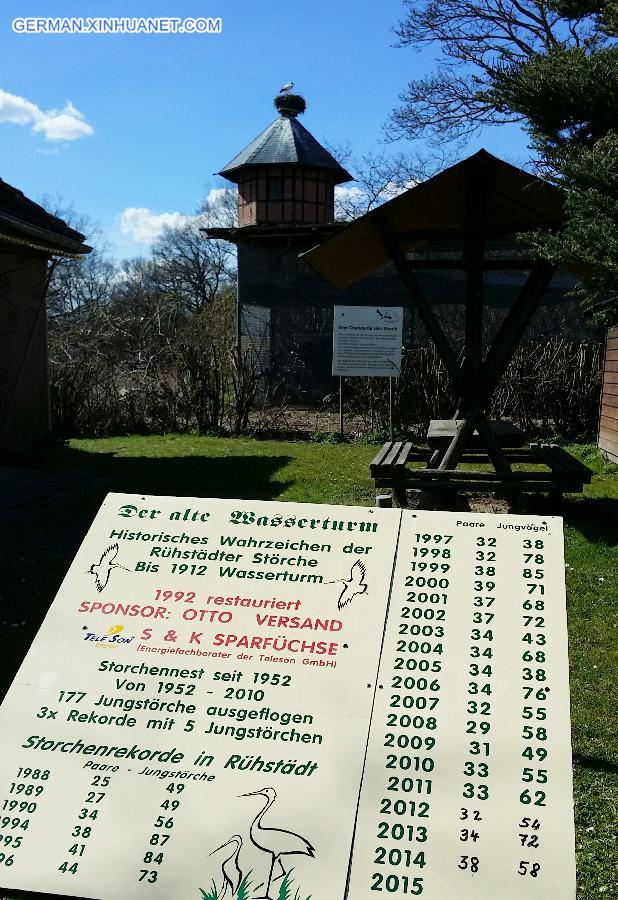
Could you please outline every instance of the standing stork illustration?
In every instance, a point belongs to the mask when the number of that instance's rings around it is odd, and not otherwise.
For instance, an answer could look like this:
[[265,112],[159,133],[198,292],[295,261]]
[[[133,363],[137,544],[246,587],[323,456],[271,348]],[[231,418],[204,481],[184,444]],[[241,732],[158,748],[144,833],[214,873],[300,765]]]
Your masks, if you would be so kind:
[[109,581],[112,569],[119,568],[129,571],[127,568],[115,562],[119,551],[118,543],[114,543],[107,548],[102,554],[98,563],[93,563],[89,568],[88,573],[94,576],[96,588],[101,593]]
[[[315,854],[315,849],[305,838],[291,831],[276,828],[264,827],[261,823],[262,818],[278,797],[274,788],[265,788],[257,791],[241,795],[245,797],[256,796],[263,796],[267,801],[255,818],[250,829],[250,837],[253,844],[271,856],[271,865],[265,895],[255,900],[273,900],[270,896],[270,890],[272,882],[286,875],[287,871],[284,866],[281,857],[296,854],[302,854],[313,858]],[[278,865],[282,872],[273,879],[275,868]]]
[[211,852],[210,856],[222,849],[232,847],[231,852],[225,858],[222,863],[223,887],[222,892],[219,896],[223,899],[229,887],[233,898],[237,893],[243,877],[239,864],[239,856],[242,845],[242,838],[238,835],[233,835],[229,840]]

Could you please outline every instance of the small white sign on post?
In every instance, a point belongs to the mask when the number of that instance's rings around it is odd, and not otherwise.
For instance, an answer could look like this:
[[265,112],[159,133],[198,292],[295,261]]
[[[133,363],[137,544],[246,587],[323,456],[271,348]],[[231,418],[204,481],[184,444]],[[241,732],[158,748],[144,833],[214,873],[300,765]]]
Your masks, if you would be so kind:
[[377,307],[335,306],[333,328],[333,355],[332,374],[338,376],[363,376],[398,377],[400,373],[401,359],[403,309],[399,307]]

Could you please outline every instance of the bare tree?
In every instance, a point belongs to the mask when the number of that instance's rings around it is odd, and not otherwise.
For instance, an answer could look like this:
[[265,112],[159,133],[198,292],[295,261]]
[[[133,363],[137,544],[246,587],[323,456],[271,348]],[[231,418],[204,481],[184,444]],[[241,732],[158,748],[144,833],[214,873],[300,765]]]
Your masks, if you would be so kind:
[[356,176],[353,183],[340,186],[335,190],[335,218],[340,221],[350,221],[383,203],[397,196],[405,190],[425,180],[443,169],[447,162],[445,154],[440,152],[424,156],[406,153],[371,152],[358,157],[354,156],[349,145],[329,147],[330,152]]
[[166,228],[162,235],[153,248],[153,259],[157,268],[157,276],[163,289],[178,296],[188,311],[198,312],[208,305],[221,289],[236,279],[236,260],[233,246],[227,242],[208,240],[200,229],[207,227],[223,227],[236,225],[236,193],[231,190],[225,190],[214,200],[204,200],[199,208],[198,214],[179,226]]
[[87,243],[93,246],[92,252],[77,259],[67,258],[57,258],[50,263],[49,282],[47,297],[47,303],[50,319],[69,314],[76,314],[93,305],[100,305],[108,302],[115,273],[115,266],[107,256],[107,250],[101,228],[87,216],[79,213],[60,195],[44,195],[40,202],[47,211],[63,220],[67,224],[84,235]]
[[589,47],[601,39],[589,16],[566,21],[550,0],[404,0],[406,15],[395,30],[399,46],[417,49],[436,44],[441,50],[436,71],[422,78],[411,81],[400,96],[401,106],[391,114],[391,135],[397,137],[417,138],[422,134],[438,142],[448,139],[468,137],[485,125],[521,121],[523,115],[498,102],[492,93],[494,73],[502,67],[522,64],[537,54],[562,47]]

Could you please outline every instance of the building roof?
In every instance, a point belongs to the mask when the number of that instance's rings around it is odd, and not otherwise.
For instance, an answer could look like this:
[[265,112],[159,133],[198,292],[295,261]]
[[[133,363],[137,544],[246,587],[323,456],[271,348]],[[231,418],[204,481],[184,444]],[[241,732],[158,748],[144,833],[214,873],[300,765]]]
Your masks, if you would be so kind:
[[482,150],[355,220],[338,234],[303,255],[302,259],[338,289],[344,289],[377,269],[392,258],[381,236],[387,232],[407,252],[419,249],[429,241],[452,240],[463,241],[471,230],[478,227],[470,217],[470,211],[479,192],[485,196],[477,201],[483,206],[483,232],[486,239],[509,237],[538,228],[552,230],[560,228],[564,220],[564,195],[562,191],[541,179]]
[[284,240],[287,245],[292,240],[309,241],[324,240],[347,226],[345,222],[331,222],[322,224],[306,223],[272,223],[261,225],[255,225],[224,227],[207,227],[199,229],[210,239],[225,240],[233,243],[254,242],[256,238],[262,243],[269,238],[278,241]]
[[65,221],[51,214],[24,195],[21,191],[0,179],[0,242],[43,252],[49,255],[61,255],[74,256],[88,253],[92,248],[84,243],[85,236],[67,225]]
[[218,173],[229,180],[237,182],[239,177],[239,169],[250,166],[297,165],[330,170],[335,176],[335,183],[341,183],[354,179],[337,161],[311,134],[298,120],[295,116],[283,113]]

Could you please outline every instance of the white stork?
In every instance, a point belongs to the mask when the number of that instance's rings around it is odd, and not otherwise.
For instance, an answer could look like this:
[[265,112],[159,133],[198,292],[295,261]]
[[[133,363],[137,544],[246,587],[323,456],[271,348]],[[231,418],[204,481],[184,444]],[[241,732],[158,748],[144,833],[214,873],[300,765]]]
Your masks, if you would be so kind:
[[286,855],[301,854],[314,858],[315,854],[315,849],[305,838],[293,832],[281,829],[265,827],[261,824],[262,818],[275,801],[277,796],[276,791],[272,788],[266,788],[240,796],[261,796],[266,799],[266,803],[255,818],[250,829],[250,837],[253,844],[271,856],[271,865],[265,895],[255,900],[271,900],[270,891],[276,864],[282,870],[275,880],[287,875],[287,871],[284,866],[281,857]]

